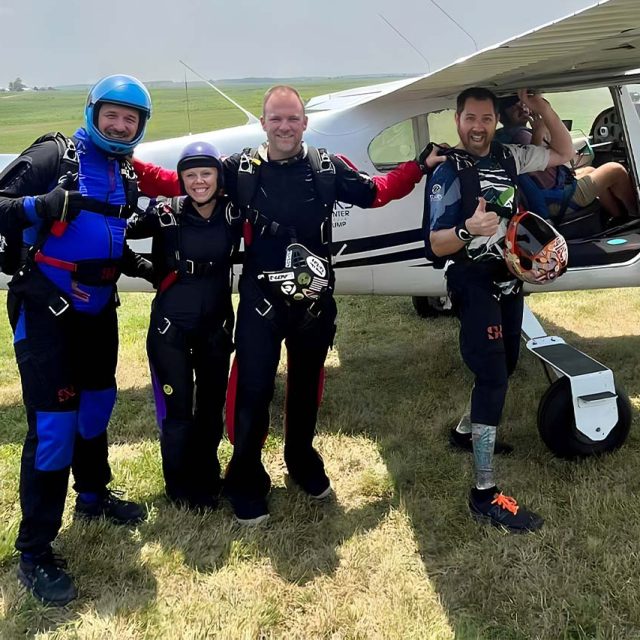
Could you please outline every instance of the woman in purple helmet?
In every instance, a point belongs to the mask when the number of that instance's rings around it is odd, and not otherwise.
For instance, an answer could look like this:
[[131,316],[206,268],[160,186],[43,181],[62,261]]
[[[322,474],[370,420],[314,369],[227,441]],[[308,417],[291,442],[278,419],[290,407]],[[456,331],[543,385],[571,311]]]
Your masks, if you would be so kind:
[[223,429],[223,409],[227,384],[234,318],[231,302],[232,256],[239,243],[239,232],[234,225],[233,208],[227,199],[220,195],[223,184],[222,162],[218,150],[207,142],[192,142],[183,150],[177,166],[182,196],[159,201],[144,214],[130,219],[127,238],[153,237],[152,255],[157,293],[153,302],[147,342],[160,436],[166,495],[176,504],[197,510],[217,507],[221,481],[217,451]]

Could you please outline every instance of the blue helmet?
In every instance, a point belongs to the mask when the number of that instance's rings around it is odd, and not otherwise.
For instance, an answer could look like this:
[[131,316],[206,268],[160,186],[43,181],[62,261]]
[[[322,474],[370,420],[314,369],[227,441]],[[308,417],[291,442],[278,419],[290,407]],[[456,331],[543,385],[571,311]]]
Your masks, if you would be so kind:
[[220,152],[215,146],[209,143],[201,141],[195,141],[187,145],[181,152],[177,165],[177,171],[182,192],[184,193],[184,186],[181,175],[182,172],[188,169],[196,167],[214,167],[218,169],[217,187],[219,191],[224,185],[224,170]]
[[[112,155],[126,155],[130,154],[143,137],[145,132],[147,122],[151,116],[151,98],[145,86],[134,77],[126,75],[110,75],[97,82],[89,92],[85,109],[85,126],[91,140],[102,150]],[[102,134],[98,127],[98,117],[100,108],[105,102],[128,107],[138,110],[140,115],[140,120],[137,132],[132,141],[114,140]]]

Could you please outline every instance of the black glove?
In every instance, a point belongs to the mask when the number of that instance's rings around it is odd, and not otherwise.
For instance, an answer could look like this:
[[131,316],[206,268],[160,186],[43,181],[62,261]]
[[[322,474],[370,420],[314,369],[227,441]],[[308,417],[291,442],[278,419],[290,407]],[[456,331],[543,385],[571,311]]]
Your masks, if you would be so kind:
[[138,276],[148,281],[149,283],[154,284],[155,282],[155,274],[154,270],[153,265],[148,259],[141,258],[137,266]]
[[426,168],[425,163],[427,158],[433,149],[434,145],[431,141],[419,154],[417,160],[423,171],[426,172]]
[[78,191],[68,191],[57,185],[51,192],[35,197],[35,209],[38,216],[43,219],[53,221],[57,220],[69,222],[75,218],[82,208],[83,195]]
[[442,145],[431,142],[420,152],[417,159],[423,174],[428,175],[432,173],[437,168],[438,164],[433,167],[429,167],[424,163],[435,147],[437,150],[437,156],[444,156],[449,150],[448,145]]

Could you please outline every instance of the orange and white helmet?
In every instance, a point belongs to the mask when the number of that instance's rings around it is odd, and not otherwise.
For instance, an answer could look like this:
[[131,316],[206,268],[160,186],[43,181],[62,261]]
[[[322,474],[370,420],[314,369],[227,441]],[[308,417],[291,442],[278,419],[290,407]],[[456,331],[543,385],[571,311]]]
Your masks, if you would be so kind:
[[522,281],[533,284],[544,284],[557,278],[566,271],[568,263],[568,247],[565,239],[546,221],[536,214],[526,211],[520,211],[509,221],[506,232],[504,254],[507,266],[510,272]]

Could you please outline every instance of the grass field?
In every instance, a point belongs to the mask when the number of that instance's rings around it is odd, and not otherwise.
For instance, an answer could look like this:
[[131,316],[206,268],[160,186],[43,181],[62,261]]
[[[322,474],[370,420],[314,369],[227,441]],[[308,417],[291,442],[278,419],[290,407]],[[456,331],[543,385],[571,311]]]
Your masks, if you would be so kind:
[[[511,384],[501,432],[516,448],[514,454],[497,461],[502,486],[546,517],[546,526],[537,534],[514,536],[476,525],[467,514],[466,497],[473,478],[470,456],[449,450],[445,434],[466,403],[471,379],[458,354],[456,320],[449,318],[425,321],[416,317],[407,298],[340,297],[339,331],[328,361],[327,387],[318,427],[318,444],[337,492],[334,500],[315,506],[286,482],[282,454],[283,377],[281,368],[264,457],[274,482],[269,524],[251,531],[234,524],[229,506],[202,517],[169,507],[162,495],[162,476],[144,346],[150,295],[126,294],[120,314],[119,399],[110,429],[114,485],[149,506],[149,521],[129,531],[104,523],[73,522],[70,497],[58,545],[78,583],[81,597],[63,610],[41,607],[17,586],[13,545],[19,521],[18,488],[19,459],[25,427],[10,332],[3,313],[0,324],[0,638],[167,639],[182,638],[411,639],[570,640],[640,638],[640,505],[638,501],[640,441],[634,427],[628,442],[618,453],[577,464],[554,459],[539,440],[535,426],[537,402],[547,386],[541,368],[525,353]],[[529,301],[547,328],[609,365],[632,398],[635,423],[640,401],[639,338],[640,296],[636,290],[534,295]],[[50,127],[38,116],[6,125],[0,98],[1,130],[21,128],[26,142]],[[223,463],[230,457],[230,446],[225,440],[221,453]],[[164,96],[159,95],[156,113],[164,113]],[[219,124],[223,112],[213,111],[209,116]]]
[[[16,94],[0,94],[0,153],[17,153],[44,132],[58,130],[70,135],[83,123],[86,92],[76,91],[53,91],[49,92],[24,92]],[[188,97],[183,89],[151,89],[153,112],[144,141],[151,141],[173,136],[183,135],[239,125],[246,122],[246,116],[209,87],[196,87],[188,89]],[[305,100],[319,94],[385,81],[384,78],[373,80],[369,78],[301,82],[296,86]],[[262,98],[267,87],[253,84],[224,86],[223,82],[219,87],[237,102],[255,114],[260,115]]]

